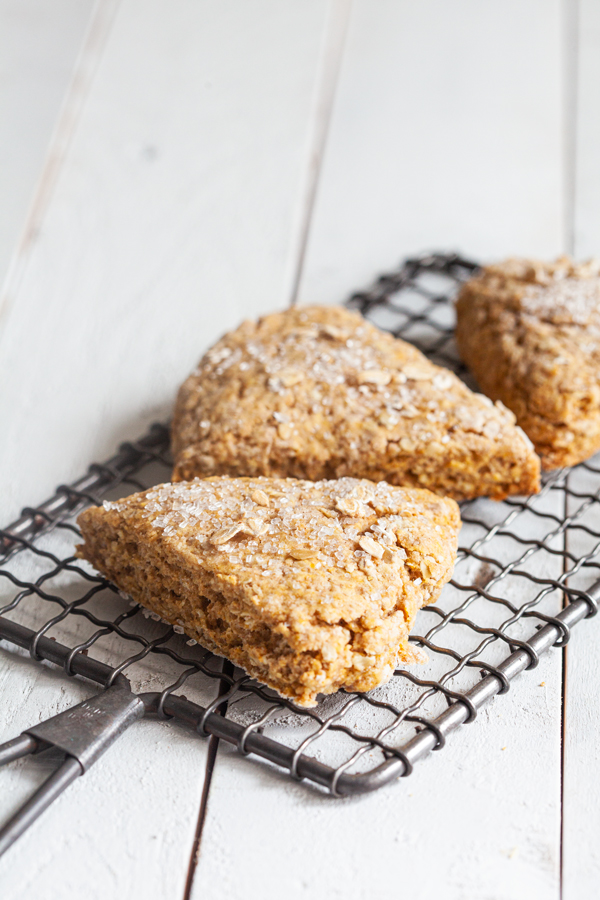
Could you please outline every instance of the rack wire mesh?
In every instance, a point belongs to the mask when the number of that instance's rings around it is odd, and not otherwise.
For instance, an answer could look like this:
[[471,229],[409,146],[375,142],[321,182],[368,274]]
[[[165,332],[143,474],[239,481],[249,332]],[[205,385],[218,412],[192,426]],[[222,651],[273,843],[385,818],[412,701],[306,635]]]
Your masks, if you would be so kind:
[[[481,705],[507,690],[518,672],[536,667],[541,652],[566,643],[574,624],[597,613],[600,572],[600,462],[594,460],[546,475],[540,495],[497,502],[484,499],[462,504],[463,528],[454,576],[437,603],[420,611],[412,638],[430,657],[426,664],[396,671],[392,681],[367,694],[339,693],[323,699],[315,709],[300,709],[199,646],[126,597],[73,554],[79,534],[74,519],[82,508],[169,480],[170,468],[168,427],[156,424],[142,440],[123,444],[110,462],[92,465],[86,475],[71,485],[61,485],[51,499],[35,508],[25,508],[20,519],[0,533],[0,637],[33,656],[62,666],[67,676],[80,675],[107,687],[124,674],[151,713],[184,721],[203,734],[213,734],[233,744],[243,754],[252,754],[287,770],[291,776],[323,786],[337,796],[374,790],[400,775],[408,775],[416,761],[431,750],[442,748],[449,733],[463,722],[474,720]],[[395,273],[382,276],[370,290],[353,295],[347,303],[379,326],[416,344],[427,356],[469,378],[458,360],[453,341],[453,296],[477,265],[453,255],[436,254],[405,262]]]

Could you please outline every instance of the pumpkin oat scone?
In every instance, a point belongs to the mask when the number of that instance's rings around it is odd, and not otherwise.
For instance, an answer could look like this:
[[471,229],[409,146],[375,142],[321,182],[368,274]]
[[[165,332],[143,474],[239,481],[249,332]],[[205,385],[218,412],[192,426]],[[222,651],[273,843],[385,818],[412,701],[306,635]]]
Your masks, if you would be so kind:
[[515,493],[535,493],[539,488],[539,461],[528,438],[515,426],[513,413],[468,389],[452,372],[431,363],[417,348],[369,324],[363,317],[338,306],[295,308],[240,325],[209,350],[179,391],[172,431],[175,462],[173,481],[216,475],[298,477],[312,480],[349,476],[429,489],[462,500],[484,495],[498,500]]
[[564,256],[551,263],[514,258],[486,268],[462,288],[457,303],[456,339],[461,356],[476,378],[482,390],[494,400],[499,400],[515,413],[519,424],[533,442],[545,469],[577,464],[600,449],[600,260],[578,264]]
[[209,649],[232,660],[257,679],[303,706],[315,705],[317,695],[338,690],[367,691],[390,679],[398,660],[408,663],[419,660],[407,637],[418,609],[436,599],[454,567],[460,518],[456,503],[425,490],[406,489],[349,478],[314,483],[290,479],[218,477],[184,483],[159,485],[148,491],[83,511],[78,520],[84,540],[77,552],[121,589]]

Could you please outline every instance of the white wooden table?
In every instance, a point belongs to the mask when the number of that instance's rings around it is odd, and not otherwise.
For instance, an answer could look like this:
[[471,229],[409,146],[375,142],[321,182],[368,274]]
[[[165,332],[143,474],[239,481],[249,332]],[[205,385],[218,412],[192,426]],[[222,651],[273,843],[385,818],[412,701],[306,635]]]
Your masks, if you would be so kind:
[[[241,320],[294,302],[337,302],[409,253],[453,248],[482,261],[514,253],[547,256],[566,250],[582,256],[600,252],[600,6],[592,0],[496,0],[420,0],[102,0],[96,6],[0,303],[0,516],[3,524],[113,451],[121,439],[138,437],[151,420],[167,418],[176,386],[215,337]],[[165,723],[145,721],[131,729],[0,861],[0,894],[3,900],[93,898],[292,898],[506,900],[594,897],[600,884],[598,755],[600,724],[598,624],[577,628],[567,651],[545,655],[536,674],[524,678],[404,780],[367,797],[337,801],[270,774],[220,745],[212,774],[207,768],[207,742]],[[88,688],[1,645],[0,653],[0,742],[90,694]],[[45,774],[38,762],[26,762],[0,771],[0,820],[4,821]],[[206,808],[197,855],[194,841],[202,804]]]

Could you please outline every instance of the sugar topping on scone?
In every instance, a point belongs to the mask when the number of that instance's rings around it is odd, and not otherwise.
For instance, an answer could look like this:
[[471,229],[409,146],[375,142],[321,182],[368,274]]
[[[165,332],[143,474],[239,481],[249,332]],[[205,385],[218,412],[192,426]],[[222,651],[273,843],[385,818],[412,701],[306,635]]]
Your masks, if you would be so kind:
[[[565,255],[552,262],[545,262],[514,258],[498,264],[488,266],[467,285],[479,285],[511,307],[519,309],[526,315],[531,315],[538,319],[556,324],[570,324],[600,326],[600,260],[592,259],[578,264]],[[463,288],[463,293],[468,292],[469,288]]]
[[457,343],[462,356],[487,395],[502,402],[516,414],[518,423],[530,437],[546,468],[576,464],[600,448],[600,260],[574,263],[568,256],[551,263],[514,259],[485,268],[462,288],[457,303]]
[[216,474],[255,475],[317,479],[348,476],[426,488],[460,499],[484,495],[499,499],[512,493],[537,491],[539,483],[539,463],[526,436],[515,425],[511,412],[470,391],[454,373],[432,363],[413,346],[376,328],[357,314],[339,307],[292,308],[242,325],[211,348],[179,392],[173,425],[174,481]]
[[426,491],[398,488],[349,478],[315,483],[290,479],[216,477],[187,483],[168,484],[83,512],[78,520],[85,540],[78,553],[139,602],[168,621],[185,628],[187,634],[215,652],[226,656],[258,679],[301,704],[312,705],[318,693],[327,693],[340,689],[366,691],[389,679],[398,660],[415,661],[407,637],[419,607],[434,601],[453,570],[460,520],[456,504]]

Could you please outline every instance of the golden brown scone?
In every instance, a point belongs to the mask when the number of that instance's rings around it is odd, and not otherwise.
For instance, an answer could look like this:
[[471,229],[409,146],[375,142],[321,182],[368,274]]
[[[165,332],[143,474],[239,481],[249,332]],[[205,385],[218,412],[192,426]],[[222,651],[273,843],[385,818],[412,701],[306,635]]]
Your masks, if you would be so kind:
[[514,259],[487,267],[463,287],[457,302],[456,340],[462,357],[488,396],[503,403],[516,414],[517,421],[533,442],[545,469],[577,464],[600,449],[600,260],[577,264],[566,256],[551,263]]
[[452,372],[433,364],[413,346],[377,329],[356,313],[330,306],[289,309],[243,325],[223,337],[206,355],[179,391],[173,426],[174,481],[215,475],[299,477],[311,480],[347,476],[427,488],[459,500],[485,495],[499,500],[512,493],[530,493],[539,490],[539,462],[527,437],[515,427],[512,413],[469,390]]
[[211,650],[232,660],[254,677],[303,706],[314,705],[317,694],[339,690],[368,691],[390,678],[398,659],[413,663],[417,656],[406,641],[418,608],[434,601],[453,571],[460,520],[457,504],[425,490],[404,489],[347,478],[317,483],[287,479],[218,477],[184,483],[160,485],[117,502],[85,510],[78,519],[85,543],[78,548],[78,555],[88,560],[119,588]]

